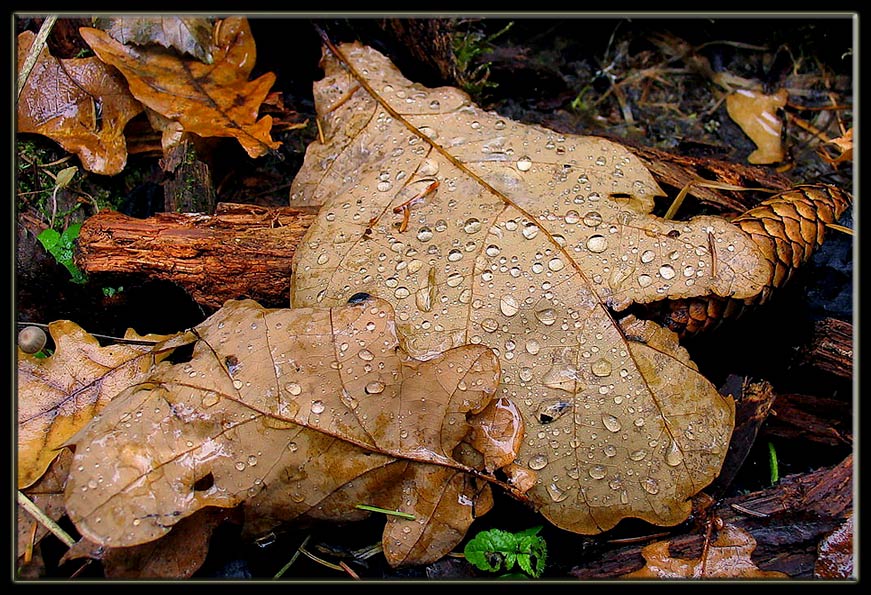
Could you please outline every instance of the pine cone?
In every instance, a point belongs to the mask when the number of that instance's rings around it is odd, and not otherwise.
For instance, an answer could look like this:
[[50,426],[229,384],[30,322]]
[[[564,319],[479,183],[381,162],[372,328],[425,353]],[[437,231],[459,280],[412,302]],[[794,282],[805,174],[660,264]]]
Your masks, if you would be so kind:
[[822,244],[827,224],[836,222],[852,202],[851,195],[832,185],[818,184],[797,186],[773,196],[731,221],[750,236],[759,247],[765,257],[772,265],[772,274],[764,288],[754,297],[740,300],[726,297],[712,296],[664,302],[660,322],[684,338],[717,327],[724,319],[735,318],[749,307],[767,302],[775,289],[781,287],[789,280],[796,269],[810,259],[815,249]]

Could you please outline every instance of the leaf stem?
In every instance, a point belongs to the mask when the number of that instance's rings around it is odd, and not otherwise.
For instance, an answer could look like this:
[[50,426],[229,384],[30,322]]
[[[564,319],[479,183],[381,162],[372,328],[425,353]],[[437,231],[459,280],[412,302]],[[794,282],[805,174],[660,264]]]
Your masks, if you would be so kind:
[[324,566],[341,572],[345,572],[345,569],[340,566],[327,561],[319,557],[300,546],[301,547],[297,550],[312,560]]

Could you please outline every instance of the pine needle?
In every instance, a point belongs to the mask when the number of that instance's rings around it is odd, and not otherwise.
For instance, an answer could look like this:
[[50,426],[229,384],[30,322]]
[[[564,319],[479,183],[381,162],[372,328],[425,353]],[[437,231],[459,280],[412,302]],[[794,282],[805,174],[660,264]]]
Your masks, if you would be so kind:
[[304,547],[310,539],[311,535],[307,535],[303,541],[294,553],[290,560],[274,575],[273,579],[278,579],[291,567],[302,552]]
[[382,513],[386,515],[396,516],[407,519],[411,520],[415,520],[415,515],[408,513],[386,509],[381,508],[369,505],[361,504],[354,506],[358,509]]

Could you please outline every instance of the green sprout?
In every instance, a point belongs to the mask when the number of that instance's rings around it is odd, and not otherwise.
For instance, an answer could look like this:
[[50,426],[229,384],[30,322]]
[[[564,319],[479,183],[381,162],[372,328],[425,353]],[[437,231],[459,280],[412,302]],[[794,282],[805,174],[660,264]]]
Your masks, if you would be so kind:
[[70,272],[73,282],[79,284],[83,284],[87,282],[86,275],[74,264],[73,259],[74,243],[80,232],[81,223],[77,223],[69,226],[62,233],[50,228],[44,230],[37,236],[37,240],[41,243],[47,252],[51,254],[54,258]]
[[478,31],[458,33],[453,36],[453,52],[456,64],[457,79],[463,89],[472,96],[477,96],[487,88],[493,88],[497,85],[489,80],[491,62],[485,62],[472,68],[472,63],[482,54],[492,49],[492,42],[509,30],[513,25],[513,21],[494,34],[487,36]]

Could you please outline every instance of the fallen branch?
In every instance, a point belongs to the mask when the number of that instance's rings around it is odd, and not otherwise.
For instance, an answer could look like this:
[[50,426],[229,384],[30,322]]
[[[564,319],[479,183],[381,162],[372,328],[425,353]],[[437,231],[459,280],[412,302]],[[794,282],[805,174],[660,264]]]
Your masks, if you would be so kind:
[[134,274],[171,281],[182,287],[200,304],[218,308],[228,299],[251,298],[266,306],[286,306],[288,301],[292,257],[296,246],[315,218],[316,210],[286,207],[270,208],[244,204],[220,203],[214,215],[164,213],[145,219],[138,219],[111,211],[102,211],[87,219],[81,229],[77,245],[76,264],[88,274],[109,273]]

